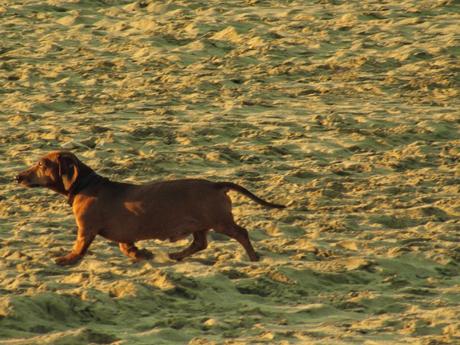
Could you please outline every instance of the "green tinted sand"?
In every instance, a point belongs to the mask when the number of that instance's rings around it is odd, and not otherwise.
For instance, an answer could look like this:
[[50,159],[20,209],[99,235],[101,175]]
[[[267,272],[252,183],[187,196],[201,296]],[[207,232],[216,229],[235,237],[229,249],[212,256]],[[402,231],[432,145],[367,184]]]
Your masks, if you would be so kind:
[[[458,344],[460,340],[460,190],[459,35],[460,9],[455,1],[198,1],[77,1],[0,1],[0,344],[196,344]],[[80,265],[61,268],[51,258],[72,248],[75,224],[64,198],[44,190],[19,188],[12,181],[13,176],[46,152],[60,148],[71,150],[101,174],[119,181],[140,183],[160,179],[197,177],[238,182],[265,199],[289,205],[286,210],[266,210],[233,193],[235,218],[246,228],[262,260],[251,264],[238,243],[211,233],[208,249],[178,264],[169,260],[166,254],[187,245],[187,240],[171,244],[151,240],[139,244],[155,253],[153,261],[132,264],[115,246],[100,237]]]

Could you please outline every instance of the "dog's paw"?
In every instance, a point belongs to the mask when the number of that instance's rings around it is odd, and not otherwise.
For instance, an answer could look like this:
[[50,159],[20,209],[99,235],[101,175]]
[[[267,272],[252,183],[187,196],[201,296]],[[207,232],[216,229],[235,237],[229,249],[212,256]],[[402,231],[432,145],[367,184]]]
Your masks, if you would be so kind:
[[255,262],[260,261],[260,255],[257,253],[255,252],[250,255],[249,254],[250,260],[250,261]]
[[170,259],[178,261],[181,261],[183,259],[183,255],[180,253],[169,253],[168,255]]
[[59,257],[55,259],[55,262],[56,264],[61,266],[72,265],[78,262],[80,258],[79,256],[75,256],[75,255],[70,254],[68,255]]
[[144,249],[139,249],[137,253],[137,258],[142,260],[148,260],[153,259],[154,256],[153,253],[148,250]]

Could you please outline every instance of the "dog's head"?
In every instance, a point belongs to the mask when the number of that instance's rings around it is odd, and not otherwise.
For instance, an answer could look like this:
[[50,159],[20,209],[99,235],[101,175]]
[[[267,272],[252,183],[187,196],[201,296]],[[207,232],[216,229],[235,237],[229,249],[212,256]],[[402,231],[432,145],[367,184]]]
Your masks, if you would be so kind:
[[35,165],[28,169],[18,174],[16,177],[17,182],[22,185],[28,187],[45,187],[66,195],[81,173],[82,168],[86,167],[74,154],[64,151],[54,151],[39,159]]

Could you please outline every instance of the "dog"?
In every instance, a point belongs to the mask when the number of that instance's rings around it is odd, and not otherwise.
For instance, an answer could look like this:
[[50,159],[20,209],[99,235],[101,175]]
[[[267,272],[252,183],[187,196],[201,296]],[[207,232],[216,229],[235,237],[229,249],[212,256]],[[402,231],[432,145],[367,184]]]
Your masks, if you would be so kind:
[[207,234],[209,230],[224,234],[238,241],[244,248],[251,261],[258,261],[259,257],[250,242],[247,230],[235,223],[231,210],[231,200],[226,193],[230,190],[237,191],[264,207],[281,209],[285,206],[268,202],[258,197],[240,185],[230,182],[213,182],[202,179],[184,179],[155,182],[139,185],[111,181],[99,175],[70,152],[64,151],[53,151],[43,157],[32,167],[15,176],[18,183],[26,187],[44,187],[66,196],[72,208],[78,228],[76,241],[70,253],[55,260],[58,265],[69,265],[77,263],[85,254],[97,235],[118,243],[120,250],[134,261],[151,258],[152,254],[148,250],[136,248],[135,242],[142,240],[153,239],[176,241],[193,234],[193,240],[189,246],[181,251],[169,254],[170,259],[179,261],[207,247]]

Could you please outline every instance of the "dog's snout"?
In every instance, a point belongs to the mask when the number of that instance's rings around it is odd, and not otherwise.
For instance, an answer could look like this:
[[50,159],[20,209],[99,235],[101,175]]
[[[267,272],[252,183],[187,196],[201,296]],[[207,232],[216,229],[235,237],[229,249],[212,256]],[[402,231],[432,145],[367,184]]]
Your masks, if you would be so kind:
[[26,171],[23,171],[16,175],[14,178],[15,179],[17,183],[23,183],[28,181],[29,179],[29,177]]

